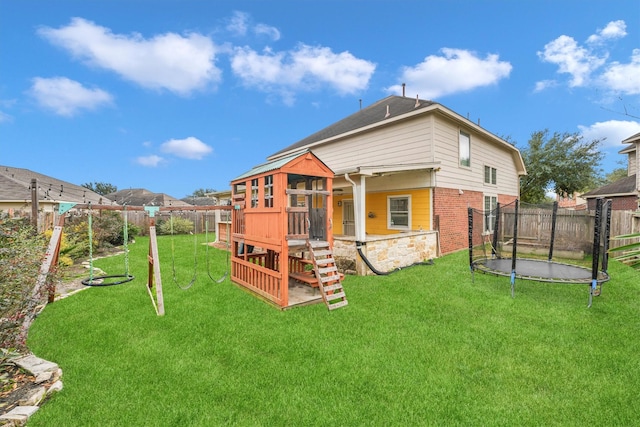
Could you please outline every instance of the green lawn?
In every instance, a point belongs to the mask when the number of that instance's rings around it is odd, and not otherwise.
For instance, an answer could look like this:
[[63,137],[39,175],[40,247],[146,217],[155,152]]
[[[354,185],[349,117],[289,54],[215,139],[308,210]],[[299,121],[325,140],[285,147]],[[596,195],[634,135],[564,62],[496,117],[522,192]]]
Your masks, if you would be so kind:
[[[218,284],[207,276],[204,247],[199,249],[197,282],[185,292],[172,281],[170,237],[159,237],[166,315],[157,318],[146,290],[148,239],[140,238],[131,248],[130,264],[136,280],[124,285],[91,289],[48,306],[32,326],[28,343],[36,355],[57,362],[63,370],[64,389],[29,420],[29,426],[110,426],[317,425],[338,426],[367,425],[385,426],[430,425],[637,425],[640,415],[640,274],[616,261],[610,265],[611,280],[588,310],[588,285],[560,285],[518,281],[515,300],[510,297],[509,278],[476,274],[472,284],[466,251],[436,259],[434,266],[418,266],[383,277],[347,277],[344,283],[349,306],[330,312],[322,304],[281,312],[228,281]],[[182,283],[191,279],[194,260],[192,236],[176,239],[176,269]],[[226,271],[226,252],[215,250],[211,254],[212,276],[217,279]],[[111,275],[123,272],[122,256],[95,263]]]

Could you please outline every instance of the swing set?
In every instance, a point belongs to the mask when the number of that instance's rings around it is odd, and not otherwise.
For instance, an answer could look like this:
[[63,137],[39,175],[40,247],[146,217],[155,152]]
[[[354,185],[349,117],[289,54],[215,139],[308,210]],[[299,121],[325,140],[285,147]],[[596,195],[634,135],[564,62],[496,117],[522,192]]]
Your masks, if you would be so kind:
[[[57,209],[60,216],[59,224],[54,229],[50,244],[51,260],[48,260],[48,265],[52,265],[52,260],[58,260],[62,230],[65,215],[70,209],[88,210],[89,260],[89,278],[82,281],[82,285],[100,287],[117,285],[131,282],[135,277],[129,273],[128,228],[127,211],[145,211],[149,218],[149,241],[147,289],[155,311],[159,317],[165,314],[157,239],[155,219],[157,213],[161,211],[170,213],[171,229],[171,251],[173,279],[180,289],[186,290],[191,287],[197,278],[197,240],[196,225],[194,221],[194,273],[190,282],[186,286],[181,286],[176,278],[173,221],[173,207],[137,206],[100,205],[66,203],[62,202]],[[100,210],[122,211],[124,222],[123,229],[124,273],[120,275],[94,275],[93,258],[93,210]],[[208,219],[205,219],[205,237],[207,241],[206,257],[207,261],[207,274],[215,283],[222,283],[228,275],[228,271],[219,279],[214,279],[210,272],[208,234],[209,234]],[[230,210],[231,206],[193,206],[188,209],[194,211],[205,211]],[[48,302],[53,302],[53,295],[56,290],[51,290]]]

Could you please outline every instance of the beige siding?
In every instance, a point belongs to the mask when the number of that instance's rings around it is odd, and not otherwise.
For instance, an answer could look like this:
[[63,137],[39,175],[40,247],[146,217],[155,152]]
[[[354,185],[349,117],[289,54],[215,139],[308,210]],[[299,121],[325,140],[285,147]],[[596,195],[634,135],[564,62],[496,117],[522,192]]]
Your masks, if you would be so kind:
[[630,176],[636,174],[637,170],[636,163],[636,157],[637,153],[634,151],[628,153],[628,176]]
[[[338,174],[361,167],[391,165],[405,165],[418,163],[441,162],[434,181],[431,174],[422,172],[391,178],[392,174],[379,179],[381,184],[384,180],[384,188],[375,188],[377,178],[367,178],[367,187],[369,191],[389,190],[393,179],[395,188],[410,188],[439,187],[475,191],[487,194],[519,195],[519,178],[517,174],[515,153],[480,133],[474,131],[472,126],[462,127],[447,116],[437,113],[420,115],[377,129],[316,147],[312,147],[312,151],[328,166]],[[471,167],[459,167],[458,137],[461,129],[471,135]],[[484,165],[497,169],[497,185],[484,184]],[[336,187],[342,187],[339,180],[334,183]]]
[[317,147],[312,147],[312,151],[328,166],[333,170],[337,172],[354,169],[361,166],[400,165],[434,161],[430,145],[431,121],[429,117],[419,116],[419,117],[400,122],[379,130],[358,135],[335,142]]
[[[469,128],[461,127],[454,123],[436,117],[434,129],[435,161],[441,161],[441,169],[437,174],[437,187],[450,188],[475,191],[491,194],[497,194],[518,195],[518,177],[513,155]],[[459,144],[458,136],[461,130],[471,135],[471,167],[466,167],[459,166]],[[497,172],[497,185],[484,184],[484,169],[485,165],[495,168]]]

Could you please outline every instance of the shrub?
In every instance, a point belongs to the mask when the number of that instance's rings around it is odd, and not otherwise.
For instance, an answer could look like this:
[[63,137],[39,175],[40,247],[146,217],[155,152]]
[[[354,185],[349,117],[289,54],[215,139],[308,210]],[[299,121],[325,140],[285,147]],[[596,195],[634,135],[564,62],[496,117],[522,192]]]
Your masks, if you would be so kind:
[[173,234],[186,234],[193,233],[194,224],[191,220],[179,217],[174,217],[172,221],[170,220],[166,220],[160,223],[158,227],[158,234],[163,234],[165,235],[172,234],[172,227],[173,229]]
[[45,255],[47,243],[43,235],[38,235],[26,219],[11,219],[3,215],[0,218],[0,348],[26,349],[25,337],[26,339],[25,320],[30,324],[28,320],[34,316],[37,305],[46,301],[47,295],[47,283],[43,283],[40,289],[35,289],[40,268]]

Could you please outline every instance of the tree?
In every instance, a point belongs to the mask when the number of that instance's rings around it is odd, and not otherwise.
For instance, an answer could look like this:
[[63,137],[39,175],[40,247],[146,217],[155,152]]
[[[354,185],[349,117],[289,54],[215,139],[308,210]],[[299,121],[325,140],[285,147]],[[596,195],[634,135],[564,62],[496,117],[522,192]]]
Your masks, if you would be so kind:
[[217,192],[216,191],[215,189],[207,188],[201,188],[196,190],[188,197],[207,197],[205,196],[209,193]]
[[546,193],[550,190],[560,194],[572,194],[596,187],[601,183],[599,164],[604,155],[599,150],[600,140],[584,141],[579,134],[560,133],[554,132],[552,136],[547,129],[532,134],[527,147],[521,150],[522,155],[528,175],[521,178],[521,200],[530,203],[539,203],[545,200]]
[[606,185],[617,181],[628,176],[627,169],[622,167],[612,170],[610,173],[606,174],[604,180]]
[[91,182],[80,185],[103,196],[112,193],[117,192],[117,186],[113,185],[109,183],[99,182]]

